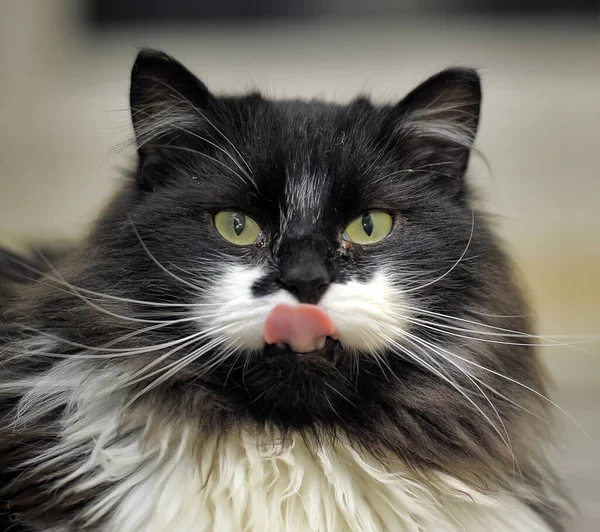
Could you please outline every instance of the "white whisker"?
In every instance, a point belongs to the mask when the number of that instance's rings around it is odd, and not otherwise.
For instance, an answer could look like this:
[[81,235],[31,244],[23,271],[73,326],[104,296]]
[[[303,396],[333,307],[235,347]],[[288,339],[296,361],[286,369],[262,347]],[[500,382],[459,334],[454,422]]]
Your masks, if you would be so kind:
[[506,445],[510,447],[510,443],[506,440],[504,435],[491,419],[472,398],[469,397],[461,388],[448,374],[444,375],[441,371],[443,370],[438,370],[429,363],[423,360],[423,359],[400,344],[388,335],[381,333],[381,336],[391,345],[402,352],[397,354],[405,353],[419,364],[429,370],[435,375],[451,386],[460,394],[481,414],[485,421],[489,423],[492,428]]
[[519,386],[544,400],[557,409],[569,419],[594,445],[600,451],[600,446],[591,436],[572,416],[556,403],[537,390],[499,372],[468,359],[469,358],[462,357],[443,348],[439,348],[449,355],[471,365],[488,372]]
[[[554,340],[554,338],[571,337],[570,335],[542,336],[495,326],[481,322],[453,316],[446,315],[424,309],[402,305],[398,305],[397,308],[415,311],[415,313],[420,313],[442,318],[449,321],[454,321],[463,322],[500,332],[480,331],[442,324],[437,323],[396,313],[397,316],[408,321],[412,321],[417,325],[450,335],[472,340],[476,340],[489,343],[495,343],[505,345],[517,345],[541,347],[554,347],[558,346],[569,347],[595,357],[599,356],[594,353],[578,347],[579,344],[591,343],[600,340],[600,337],[590,337],[585,339],[567,343]],[[529,339],[538,339],[549,343],[542,343],[528,342],[524,343],[500,341],[468,336],[463,336],[444,330],[447,329],[472,333],[476,335],[524,338]]]
[[[180,92],[171,85],[161,79],[151,77],[156,83],[165,87],[180,99],[175,99],[171,98],[171,101],[181,104],[185,107],[189,107],[220,135],[233,149],[240,158],[251,174],[252,172],[251,168],[236,147],[226,135],[208,118],[206,114],[202,111]],[[152,123],[161,122],[156,116],[162,114],[170,115],[177,114],[172,111],[173,107],[179,107],[181,110],[181,105],[164,108],[164,104],[151,104],[142,110],[147,111],[148,107],[153,109],[151,116],[145,121]],[[232,160],[240,169],[244,173],[252,180],[249,174],[240,165],[237,160],[228,152],[221,147],[215,144],[216,146],[229,156]],[[147,142],[151,140],[142,135],[142,141]],[[174,123],[167,126],[163,126],[163,130],[169,127],[173,127]],[[182,123],[178,119],[175,123]],[[139,128],[144,131],[143,126]]]
[[195,293],[200,293],[201,289],[196,285],[185,280],[174,274],[160,263],[149,250],[138,231],[132,218],[129,215],[129,220],[136,235],[140,243],[144,250],[152,261],[164,272],[171,277],[182,284],[187,286],[191,288]]
[[423,285],[417,287],[406,289],[404,293],[408,293],[421,290],[438,282],[445,277],[451,273],[459,264],[465,256],[470,246],[473,237],[475,225],[475,212],[473,209],[471,212],[472,216],[472,220],[469,238],[467,243],[461,255],[458,259],[444,274],[437,278]]
[[494,388],[490,384],[470,373],[449,359],[442,352],[446,352],[449,356],[453,356],[464,361],[465,358],[450,352],[443,348],[415,335],[405,332],[406,337],[423,345],[425,349],[430,349],[457,368],[458,370],[467,374],[481,385],[506,402],[525,412],[543,422],[549,425],[549,420],[545,419],[538,414],[523,406],[511,399]]
[[[406,333],[405,334],[406,339],[411,342],[412,345],[418,348],[418,343],[425,347],[420,349],[421,352],[430,356],[428,349],[432,349],[435,353],[449,363],[469,379],[469,380],[478,390],[492,409],[499,421],[505,436],[503,441],[509,450],[512,457],[513,467],[518,467],[518,463],[515,456],[509,434],[505,424],[496,407],[480,386],[482,381],[467,371],[451,359],[446,356],[432,344],[423,340],[417,336]],[[515,471],[513,471],[514,476]]]
[[75,289],[77,292],[91,295],[98,298],[111,300],[145,306],[172,308],[170,307],[181,308],[212,307],[216,305],[212,303],[164,303],[160,302],[139,300],[108,294],[98,292],[74,285],[66,281],[62,281],[15,258],[9,259],[16,264],[52,282],[66,287],[66,290],[33,278],[24,277],[25,280],[42,284],[67,293],[71,293],[69,289]]
[[[39,356],[59,358],[113,358],[155,351],[171,347],[187,340],[190,336],[181,338],[160,344],[134,348],[113,348],[102,346],[91,346],[72,341],[45,331],[39,330],[26,326],[25,330],[34,332],[39,335],[50,338],[56,341],[72,347],[76,347],[86,351],[107,353],[110,355],[98,355],[96,356],[85,353],[66,354],[56,353],[50,353],[41,351],[27,352],[27,356]],[[109,346],[120,341],[123,336],[108,343]],[[201,334],[201,331],[193,334]],[[139,332],[135,331],[136,335]]]
[[[130,407],[138,399],[180,371],[188,365],[206,353],[224,342],[223,337],[218,337],[189,354],[169,365],[160,369],[158,373],[160,376],[153,381],[139,392],[134,395],[123,407],[123,411]],[[201,369],[204,374],[210,368],[214,367],[215,363]],[[151,375],[144,375],[144,380]],[[218,363],[223,362],[220,359]]]
[[[222,161],[210,155],[188,147],[173,145],[162,145],[158,144],[160,145],[155,145],[155,147],[164,149],[184,151],[190,153],[203,157],[209,160],[222,166],[229,171],[235,176],[239,178],[242,182],[246,183],[247,180],[235,170],[228,165]],[[185,132],[191,135],[193,134],[190,131],[182,129]]]

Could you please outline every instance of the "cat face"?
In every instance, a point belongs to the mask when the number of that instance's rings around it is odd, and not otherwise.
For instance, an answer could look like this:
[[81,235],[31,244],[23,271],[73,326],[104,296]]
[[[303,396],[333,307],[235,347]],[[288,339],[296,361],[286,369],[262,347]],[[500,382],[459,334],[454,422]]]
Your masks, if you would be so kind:
[[[494,375],[477,370],[482,362],[496,361],[498,345],[477,340],[493,315],[515,316],[509,326],[523,330],[527,325],[516,316],[523,314],[503,258],[482,216],[473,209],[463,177],[478,124],[480,89],[476,73],[463,69],[447,70],[429,79],[396,105],[376,106],[361,98],[347,105],[292,101],[273,102],[255,94],[239,97],[216,97],[178,62],[158,52],[141,52],[132,73],[131,108],[140,158],[135,180],[110,209],[89,240],[95,263],[81,277],[92,289],[122,298],[129,319],[146,326],[141,333],[114,327],[115,342],[135,342],[138,356],[119,362],[129,375],[142,375],[131,389],[136,401],[145,400],[193,415],[207,401],[233,418],[273,424],[283,430],[341,426],[347,431],[378,430],[407,415],[402,431],[416,424],[415,419],[430,419],[426,425],[450,424],[455,412],[489,415],[488,405],[474,402],[465,390],[480,389],[479,381],[494,381]],[[268,341],[265,331],[277,308],[293,309],[309,304],[309,329],[324,316],[330,330],[300,352],[294,342]],[[534,379],[529,357],[516,362],[511,353],[500,364],[510,359],[514,370]]]

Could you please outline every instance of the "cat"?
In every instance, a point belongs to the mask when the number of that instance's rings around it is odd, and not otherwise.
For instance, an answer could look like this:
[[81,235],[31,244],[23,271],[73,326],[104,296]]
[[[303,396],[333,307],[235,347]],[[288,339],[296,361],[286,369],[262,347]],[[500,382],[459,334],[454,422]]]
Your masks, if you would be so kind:
[[362,531],[565,531],[568,519],[567,498],[547,455],[552,443],[546,375],[535,353],[532,321],[513,268],[465,178],[479,122],[482,90],[478,73],[468,68],[449,68],[426,80],[396,104],[376,105],[363,96],[346,105],[316,101],[273,101],[258,93],[218,97],[178,61],[159,51],[141,50],[131,70],[130,107],[137,149],[136,167],[81,245],[51,260],[10,257],[14,269],[1,300],[0,431],[0,489],[7,529],[43,531]]

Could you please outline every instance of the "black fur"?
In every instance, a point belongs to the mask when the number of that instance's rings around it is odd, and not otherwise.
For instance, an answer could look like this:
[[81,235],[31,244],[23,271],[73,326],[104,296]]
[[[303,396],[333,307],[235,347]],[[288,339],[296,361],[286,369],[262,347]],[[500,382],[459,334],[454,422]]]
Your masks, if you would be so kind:
[[[398,286],[409,288],[423,285],[416,304],[419,308],[526,334],[532,331],[509,265],[483,215],[475,209],[464,176],[471,149],[450,135],[431,136],[411,127],[411,112],[428,112],[427,121],[443,122],[472,139],[477,129],[481,94],[478,75],[470,69],[451,69],[434,76],[396,105],[377,106],[362,98],[348,105],[295,101],[271,101],[258,96],[216,97],[181,65],[162,53],[147,51],[139,55],[132,72],[131,105],[139,145],[139,163],[134,177],[98,222],[85,243],[60,267],[60,274],[77,288],[118,297],[163,303],[194,303],[199,296],[157,266],[156,261],[203,291],[212,286],[215,266],[224,269],[237,264],[261,264],[269,273],[251,287],[257,297],[285,287],[298,294],[297,275],[323,279],[319,284],[370,279],[383,264],[396,273]],[[433,316],[417,313],[416,318],[441,323],[441,328],[411,325],[411,331],[494,371],[478,373],[488,396],[458,369],[431,353],[430,363],[449,376],[472,398],[478,409],[439,375],[413,360],[407,351],[383,353],[384,365],[367,354],[357,360],[338,343],[329,342],[326,357],[301,361],[267,346],[259,356],[230,358],[205,374],[201,371],[218,353],[193,362],[142,399],[161,417],[194,419],[207,433],[219,433],[234,425],[275,427],[284,433],[301,432],[317,446],[322,439],[343,435],[382,458],[397,456],[420,474],[439,469],[484,489],[510,488],[515,457],[524,482],[539,500],[530,503],[558,530],[562,530],[562,510],[551,507],[554,485],[538,447],[545,435],[543,401],[514,381],[545,394],[543,373],[525,336],[514,346],[488,342],[474,331],[470,341],[455,335]],[[98,494],[92,491],[74,499],[52,491],[50,480],[60,475],[61,464],[35,479],[21,463],[53,444],[62,410],[19,432],[9,425],[20,396],[2,391],[4,425],[0,432],[1,493],[13,512],[24,524],[39,528],[71,524],[78,528],[78,512]],[[99,312],[56,281],[47,280],[51,286],[37,284],[19,290],[19,300],[4,310],[3,321],[12,339],[5,342],[6,353],[13,353],[36,328],[62,338],[54,348],[67,355],[77,351],[71,343],[101,346],[131,331],[131,324]],[[265,239],[255,246],[240,249],[221,239],[213,223],[213,215],[226,207],[242,210],[262,225]],[[394,231],[385,239],[371,247],[345,246],[340,237],[348,223],[368,209],[381,209],[394,216]],[[26,359],[5,356],[0,382],[19,376],[44,374],[57,360],[42,354]],[[156,345],[194,332],[190,322],[158,329],[119,345]],[[298,189],[307,178],[320,184],[309,210],[286,201],[286,189]],[[124,301],[95,299],[97,304],[118,314],[141,318],[148,315],[148,308]],[[123,372],[133,372],[157,357],[156,353],[109,362]],[[500,414],[513,446],[512,455],[493,428],[482,419],[480,409],[492,418]],[[160,127],[169,109],[182,118],[168,127]],[[308,289],[299,299],[315,303],[321,295]],[[239,150],[238,165],[224,151],[232,153],[230,142]],[[107,362],[91,362],[102,372]],[[406,282],[408,275],[419,275],[416,281]],[[30,273],[40,268],[20,266]]]

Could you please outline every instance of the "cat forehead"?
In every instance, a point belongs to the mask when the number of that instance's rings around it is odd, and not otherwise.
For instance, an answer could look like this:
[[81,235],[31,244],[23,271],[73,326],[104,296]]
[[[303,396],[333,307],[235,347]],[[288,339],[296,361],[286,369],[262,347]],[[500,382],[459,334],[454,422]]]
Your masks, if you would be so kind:
[[237,115],[238,121],[232,126],[241,128],[245,143],[259,149],[261,145],[286,152],[293,161],[302,162],[294,151],[311,149],[312,155],[318,154],[328,156],[333,146],[340,148],[359,141],[372,134],[380,127],[380,118],[382,110],[374,107],[365,99],[358,99],[346,105],[316,101],[287,101],[250,98],[245,100],[227,103],[236,107],[229,110],[228,115]]
[[364,184],[364,179],[378,154],[374,146],[378,129],[373,120],[367,122],[364,117],[373,108],[357,109],[356,103],[345,106],[315,102],[266,102],[264,111],[253,116],[255,124],[250,128],[252,138],[248,140],[250,164],[255,166],[258,191],[277,195],[279,201],[285,204],[292,211],[318,209],[335,189],[341,186],[356,189]]
[[312,212],[314,214],[318,213],[325,202],[329,193],[326,176],[323,173],[310,171],[295,178],[290,176],[286,179],[284,200],[287,208],[287,212],[302,215]]
[[[223,126],[223,135],[214,137],[214,142],[221,144],[222,150],[216,149],[216,155],[223,162],[217,168],[211,167],[212,159],[191,155],[198,173],[204,202],[210,208],[241,208],[261,221],[306,218],[315,221],[330,213],[331,221],[352,216],[363,207],[372,207],[373,200],[385,194],[376,178],[392,171],[393,162],[387,153],[377,147],[378,124],[376,119],[371,120],[364,117],[370,110],[354,109],[357,103],[346,106],[307,102],[288,103],[260,101],[246,105],[230,102],[242,107],[232,107],[226,115],[238,117]],[[203,174],[205,163],[209,171]]]
[[256,182],[259,195],[271,203],[278,205],[279,214],[287,218],[309,217],[314,220],[319,218],[329,211],[345,211],[353,208],[364,196],[365,189],[369,187],[371,196],[375,194],[378,186],[374,183],[368,185],[371,180],[368,175],[348,161],[339,164],[320,159],[318,154],[306,159],[300,164],[292,161],[283,168],[278,168],[274,171],[259,172],[258,178]]

